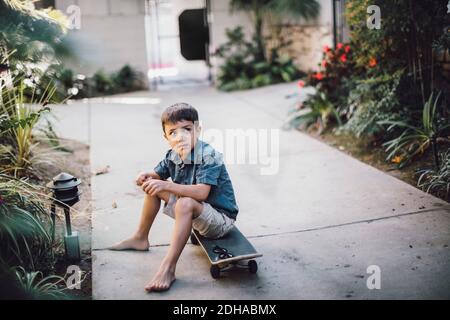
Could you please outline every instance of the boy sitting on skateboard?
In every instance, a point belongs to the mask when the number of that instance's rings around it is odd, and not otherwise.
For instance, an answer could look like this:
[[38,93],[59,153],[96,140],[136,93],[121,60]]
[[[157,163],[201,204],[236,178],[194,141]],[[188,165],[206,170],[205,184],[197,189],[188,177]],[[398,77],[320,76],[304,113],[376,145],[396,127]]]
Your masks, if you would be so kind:
[[[146,193],[138,229],[133,236],[114,245],[109,249],[116,250],[149,250],[148,235],[154,219],[160,208],[161,199],[165,202],[163,212],[176,220],[169,249],[156,274],[149,284],[144,288],[148,291],[161,291],[169,289],[175,278],[176,263],[191,233],[191,227],[207,238],[220,238],[229,232],[233,227],[238,211],[232,184],[223,161],[222,155],[210,145],[198,139],[201,129],[198,123],[198,113],[193,107],[185,103],[178,103],[167,108],[163,113],[161,118],[164,135],[171,148],[166,154],[164,159],[156,166],[152,172],[139,174],[135,182]],[[170,176],[171,182],[167,180]]]

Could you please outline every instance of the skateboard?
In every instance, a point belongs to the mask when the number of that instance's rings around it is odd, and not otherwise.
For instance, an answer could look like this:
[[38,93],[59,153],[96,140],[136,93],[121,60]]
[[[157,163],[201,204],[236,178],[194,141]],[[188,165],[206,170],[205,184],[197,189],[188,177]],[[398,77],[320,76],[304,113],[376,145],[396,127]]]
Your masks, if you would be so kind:
[[[190,239],[192,244],[201,246],[203,250],[209,258],[211,265],[210,272],[212,277],[216,279],[220,277],[220,273],[229,269],[230,265],[247,268],[249,272],[253,274],[257,272],[257,263],[253,259],[262,256],[239,230],[235,225],[232,230],[223,237],[218,239],[210,239],[202,236],[195,230],[192,231]],[[243,260],[248,260],[246,264],[240,264],[238,263]]]

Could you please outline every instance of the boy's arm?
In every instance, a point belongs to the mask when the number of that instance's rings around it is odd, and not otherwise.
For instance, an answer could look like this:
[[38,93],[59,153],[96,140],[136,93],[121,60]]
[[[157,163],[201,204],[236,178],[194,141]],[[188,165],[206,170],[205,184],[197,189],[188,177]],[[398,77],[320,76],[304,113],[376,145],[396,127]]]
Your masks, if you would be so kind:
[[142,185],[142,189],[147,193],[152,196],[156,195],[158,192],[165,191],[169,192],[181,197],[189,197],[201,202],[206,200],[210,192],[211,186],[207,184],[185,185],[175,183],[171,181],[167,181],[155,179],[149,179]]
[[206,184],[187,185],[179,184],[172,182],[168,182],[165,189],[169,192],[182,197],[189,197],[194,199],[200,202],[202,202],[206,200],[209,194],[211,187],[210,185]]
[[154,179],[161,180],[162,180],[160,176],[154,171],[152,171],[148,173],[149,176]]
[[142,186],[143,183],[149,179],[154,179],[161,180],[161,177],[154,171],[150,171],[152,172],[143,172],[139,173],[135,181],[138,186]]

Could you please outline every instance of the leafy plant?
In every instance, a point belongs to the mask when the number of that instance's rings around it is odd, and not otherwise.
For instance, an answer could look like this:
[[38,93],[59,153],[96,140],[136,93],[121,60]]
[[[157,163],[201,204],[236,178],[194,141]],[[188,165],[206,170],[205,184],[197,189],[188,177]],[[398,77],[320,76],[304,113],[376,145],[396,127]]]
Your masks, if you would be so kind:
[[[0,88],[1,94],[0,109],[3,115],[0,121],[2,141],[0,145],[0,163],[3,163],[2,172],[11,173],[15,176],[19,176],[24,175],[27,171],[32,171],[33,155],[33,150],[36,145],[33,139],[33,130],[42,114],[50,110],[46,105],[52,101],[53,94],[56,90],[54,86],[48,86],[40,98],[35,99],[33,93],[29,100],[24,94],[26,89],[25,80],[19,80],[16,84],[9,88],[5,86]],[[32,104],[38,105],[37,110]]]
[[33,1],[19,0],[0,0],[0,46],[7,51],[14,49],[14,55],[10,62],[14,65],[15,63],[32,62],[43,62],[53,58],[54,54],[68,53],[67,44],[63,40],[66,34],[68,21],[66,17],[59,11],[53,9],[43,10],[35,8]]
[[450,200],[450,148],[444,153],[440,154],[441,162],[440,160],[441,165],[438,169],[434,168],[422,170],[419,178],[417,183],[418,187],[422,189],[428,193],[433,192],[433,193],[442,195],[445,199]]
[[103,70],[99,70],[94,74],[92,78],[95,88],[96,92],[100,94],[109,94],[115,91],[115,85],[111,77],[104,72]]
[[65,286],[65,279],[62,277],[53,275],[44,277],[42,272],[38,271],[27,272],[23,267],[17,267],[15,272],[17,281],[27,294],[34,299],[43,300],[64,300],[71,299],[67,292],[67,288]]
[[349,131],[359,138],[363,136],[370,137],[375,137],[385,132],[379,121],[395,121],[407,118],[411,112],[409,108],[402,107],[398,99],[398,93],[403,73],[402,69],[394,74],[382,74],[376,77],[356,81],[355,86],[348,94],[346,109],[342,111],[342,116],[348,121],[341,130]]
[[[62,59],[74,59],[73,49],[66,36],[68,22],[67,18],[62,12],[52,9],[36,9],[32,0],[0,0],[0,61],[2,74],[6,80],[27,78],[36,89],[25,88],[24,95],[38,97],[44,92],[48,84],[52,82],[47,70],[48,66],[59,64]],[[64,99],[65,94],[59,98]]]
[[30,183],[5,175],[0,175],[0,240],[1,264],[9,266],[20,265],[32,270],[51,270],[55,261],[54,250],[60,246],[60,242],[54,242],[50,233],[51,228],[49,228],[50,221],[47,207],[44,201],[45,195],[40,188]]
[[130,66],[129,65],[125,65],[117,72],[112,75],[112,81],[114,82],[114,86],[118,91],[123,92],[127,92],[136,90],[140,90],[144,88],[144,85],[142,81],[142,74]]
[[403,121],[381,121],[380,125],[389,125],[387,132],[397,129],[404,130],[399,136],[383,144],[386,148],[386,152],[389,152],[387,160],[392,160],[399,164],[399,168],[405,166],[414,157],[422,154],[431,146],[433,149],[433,153],[435,160],[436,167],[439,167],[438,151],[437,148],[438,139],[445,130],[450,127],[450,123],[446,122],[445,119],[441,119],[438,112],[439,100],[441,93],[436,94],[432,93],[423,107],[422,116],[422,121],[420,126],[416,126]]
[[324,92],[319,92],[312,96],[307,100],[296,110],[294,110],[288,118],[286,123],[291,127],[307,129],[313,125],[317,127],[319,134],[329,126],[331,120],[336,120],[340,125],[340,119],[334,106],[327,98]]
[[[351,44],[357,53],[355,61],[356,65],[367,70],[368,74],[377,74],[382,70],[388,73],[392,73],[404,68],[411,83],[409,92],[408,92],[410,104],[415,103],[418,107],[423,106],[431,93],[436,87],[440,72],[432,53],[433,43],[441,37],[442,31],[448,24],[448,17],[446,4],[441,1],[428,0],[422,1],[401,0],[389,1],[352,0],[346,3],[346,16],[350,30]],[[378,5],[382,13],[381,29],[368,29],[366,25],[368,5]],[[378,63],[376,68],[370,68],[370,62],[373,58]]]
[[218,78],[218,85],[219,89],[226,91],[249,89],[257,87],[276,83],[292,81],[301,75],[298,70],[294,65],[293,60],[286,57],[281,57],[275,52],[269,61],[262,61],[257,57],[258,51],[255,43],[246,40],[241,27],[226,30],[228,41],[217,49],[216,55],[223,59],[224,63],[220,67]]
[[318,65],[319,67],[318,71],[309,72],[307,76],[304,80],[304,85],[309,85],[313,86],[319,91],[325,93],[328,99],[333,103],[340,114],[345,116],[347,112],[346,108],[347,104],[347,99],[350,89],[354,86],[355,78],[359,77],[360,72],[355,66],[353,54],[350,44],[338,43],[336,50],[324,45],[322,60]]

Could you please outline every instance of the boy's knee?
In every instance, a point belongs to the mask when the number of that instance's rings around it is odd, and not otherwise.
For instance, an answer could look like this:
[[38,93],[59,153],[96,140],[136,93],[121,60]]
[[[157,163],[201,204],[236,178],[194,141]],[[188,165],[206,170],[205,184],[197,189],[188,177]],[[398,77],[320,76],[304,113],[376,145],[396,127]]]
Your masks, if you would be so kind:
[[183,197],[179,199],[178,199],[175,206],[175,216],[188,216],[189,218],[194,219],[200,215],[203,209],[203,207],[201,203],[194,199],[189,197]]
[[176,203],[175,208],[177,212],[188,213],[192,213],[196,204],[195,200],[189,197],[182,197],[178,199]]

